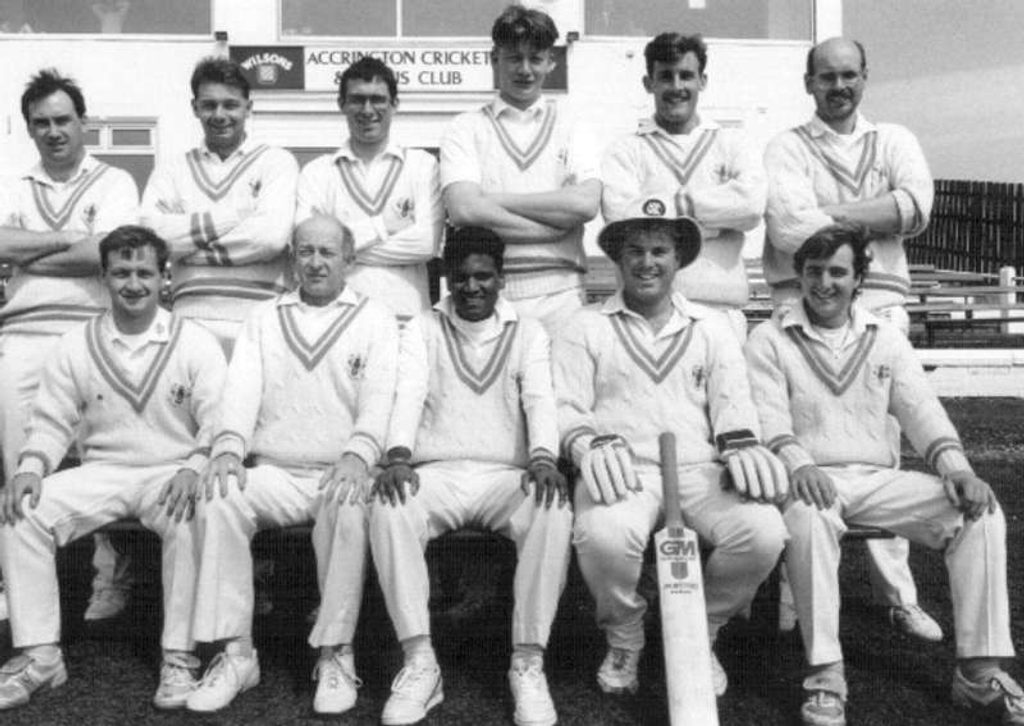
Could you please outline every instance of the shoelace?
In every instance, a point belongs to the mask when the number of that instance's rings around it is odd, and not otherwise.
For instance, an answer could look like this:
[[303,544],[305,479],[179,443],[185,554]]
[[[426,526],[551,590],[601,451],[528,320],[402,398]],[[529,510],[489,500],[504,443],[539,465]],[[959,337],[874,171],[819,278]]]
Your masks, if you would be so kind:
[[393,686],[393,690],[402,690],[407,686],[411,689],[417,688],[420,683],[425,682],[429,676],[429,667],[426,666],[418,667],[410,665],[403,668]]
[[314,674],[314,679],[326,677],[328,687],[332,689],[338,688],[342,679],[351,683],[357,689],[362,686],[362,680],[349,670],[340,654],[335,653],[329,660],[318,662]]
[[165,677],[161,680],[167,685],[175,686],[184,685],[191,685],[194,681],[194,677],[192,671],[186,666],[174,663],[166,662],[163,665]]

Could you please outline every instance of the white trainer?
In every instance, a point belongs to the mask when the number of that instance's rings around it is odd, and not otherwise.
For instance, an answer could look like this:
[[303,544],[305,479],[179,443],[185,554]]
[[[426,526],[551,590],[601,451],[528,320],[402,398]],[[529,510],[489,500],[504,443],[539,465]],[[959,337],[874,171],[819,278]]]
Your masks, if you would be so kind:
[[554,726],[557,721],[557,714],[548,687],[542,661],[537,659],[529,661],[520,661],[513,664],[508,673],[510,687],[515,703],[514,721],[517,726]]
[[226,649],[217,655],[210,663],[202,679],[193,692],[187,697],[186,706],[188,710],[198,712],[213,712],[226,707],[237,695],[258,685],[261,677],[256,649],[250,655],[241,654],[235,644],[229,643]]
[[343,654],[337,651],[330,655],[320,657],[313,672],[313,679],[318,683],[314,697],[313,708],[317,714],[341,714],[353,707],[357,699],[357,690],[362,684],[361,680],[355,675],[354,656],[351,652]]
[[200,662],[194,655],[185,655],[172,654],[165,655],[161,667],[159,684],[153,699],[154,707],[167,710],[184,708],[189,695],[193,692],[198,684],[197,676]]
[[1017,726],[1024,724],[1024,691],[1010,675],[1001,669],[994,670],[981,681],[974,681],[966,678],[958,666],[955,670],[951,693],[953,702],[962,707],[975,712],[992,721],[999,721],[1003,724]]
[[889,607],[889,617],[891,624],[905,634],[927,642],[940,642],[943,638],[943,632],[937,622],[917,604]]
[[393,681],[390,696],[385,705],[381,719],[382,726],[403,726],[417,723],[425,718],[429,710],[443,701],[443,685],[440,669],[436,663],[426,659],[415,657],[406,664]]
[[62,652],[58,651],[56,659],[51,663],[43,663],[27,655],[21,654],[12,658],[0,668],[0,710],[11,708],[28,703],[33,693],[44,687],[54,689],[64,684],[68,677]]
[[617,694],[627,693],[635,694],[639,688],[638,665],[642,651],[613,647],[609,648],[597,674],[597,681],[600,688],[604,693]]
[[123,612],[127,606],[130,592],[127,588],[115,585],[111,585],[94,589],[83,617],[87,621],[92,622],[115,618]]
[[728,687],[728,678],[726,672],[721,664],[712,648],[710,651],[711,661],[711,669],[713,690],[717,698],[724,695]]

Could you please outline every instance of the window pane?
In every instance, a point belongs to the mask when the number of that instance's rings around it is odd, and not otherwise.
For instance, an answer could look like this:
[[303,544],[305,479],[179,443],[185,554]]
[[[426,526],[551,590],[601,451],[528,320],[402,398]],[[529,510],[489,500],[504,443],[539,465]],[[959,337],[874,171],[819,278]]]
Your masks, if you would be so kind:
[[281,0],[283,36],[307,35],[326,36],[395,36],[397,31],[396,20],[396,0]]
[[114,128],[112,131],[112,137],[111,144],[116,147],[121,146],[147,146],[151,145],[151,133],[149,129],[122,129]]
[[86,128],[84,136],[84,142],[86,146],[98,146],[100,143],[100,130],[96,128]]
[[211,33],[211,0],[97,0],[93,2],[69,2],[65,0],[0,0],[0,32],[72,33],[205,34]]
[[765,0],[761,3],[747,0],[643,0],[585,0],[585,27],[587,33],[599,35],[650,36],[666,31],[676,31],[688,34],[701,33],[706,37],[756,39],[777,39],[810,40],[812,32],[813,0]]
[[420,36],[445,36],[490,37],[491,27],[495,19],[508,4],[510,0],[403,0],[403,35],[415,37]]

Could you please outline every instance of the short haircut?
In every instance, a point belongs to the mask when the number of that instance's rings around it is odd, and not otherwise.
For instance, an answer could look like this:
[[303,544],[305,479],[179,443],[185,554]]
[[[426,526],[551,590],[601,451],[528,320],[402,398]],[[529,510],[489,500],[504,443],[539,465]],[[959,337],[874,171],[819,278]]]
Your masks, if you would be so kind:
[[553,47],[558,37],[558,30],[552,18],[541,10],[527,8],[521,5],[514,4],[506,7],[492,25],[491,37],[495,47],[517,47],[524,43],[534,50],[546,50]]
[[73,78],[62,76],[56,69],[50,68],[41,70],[29,79],[21,98],[21,112],[27,125],[29,121],[30,106],[40,101],[59,91],[63,91],[71,98],[77,116],[81,119],[86,117],[86,106],[83,93]]
[[307,228],[322,225],[330,227],[340,240],[343,256],[347,262],[352,262],[356,258],[355,241],[352,231],[335,216],[316,213],[297,224],[293,230],[291,240],[291,248],[293,255],[301,233]]
[[191,76],[190,83],[193,98],[198,97],[199,90],[202,84],[215,83],[220,84],[238,89],[247,100],[250,95],[250,84],[239,64],[229,59],[220,57],[208,57],[201,60],[196,66]]
[[[814,55],[816,51],[825,41],[812,47],[808,52],[806,59],[806,65],[805,74],[809,77],[813,76],[815,72],[814,67]],[[853,44],[858,48],[861,58],[861,71],[863,72],[866,68],[866,52],[864,47],[860,41],[852,40]]]
[[151,229],[138,225],[123,225],[109,232],[101,241],[99,247],[101,270],[105,273],[109,267],[108,255],[112,252],[140,249],[148,246],[153,248],[157,258],[159,270],[162,272],[166,269],[169,258],[168,246],[164,240]]
[[382,61],[376,58],[364,56],[346,68],[340,77],[338,93],[339,102],[345,102],[347,91],[347,82],[352,79],[370,82],[378,79],[384,82],[388,89],[393,104],[398,99],[398,84],[394,71]]
[[694,53],[697,57],[700,73],[704,74],[707,62],[707,46],[700,34],[686,35],[676,32],[665,32],[654,37],[646,46],[644,51],[647,75],[652,77],[655,62],[674,63],[690,52]]
[[458,269],[467,257],[474,254],[480,254],[490,256],[493,260],[498,274],[502,274],[503,270],[505,244],[496,233],[489,229],[481,227],[462,227],[456,229],[447,235],[443,254],[443,266],[446,273]]
[[821,228],[808,238],[794,254],[794,269],[798,275],[802,274],[806,261],[831,258],[843,245],[849,245],[853,253],[853,266],[855,276],[863,280],[871,260],[867,247],[870,240],[866,229],[858,225],[839,223]]

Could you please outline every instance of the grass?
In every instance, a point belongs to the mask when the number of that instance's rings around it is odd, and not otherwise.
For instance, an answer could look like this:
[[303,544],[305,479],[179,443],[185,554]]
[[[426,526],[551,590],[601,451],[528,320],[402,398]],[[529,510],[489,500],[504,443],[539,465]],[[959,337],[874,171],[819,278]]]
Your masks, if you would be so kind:
[[[357,666],[364,683],[356,709],[337,719],[316,718],[311,712],[313,653],[306,644],[305,616],[315,603],[311,555],[306,545],[286,542],[275,584],[277,609],[270,617],[258,619],[256,636],[263,676],[260,687],[239,697],[225,713],[209,716],[157,712],[150,704],[159,666],[159,606],[153,570],[144,567],[129,613],[110,626],[88,630],[79,621],[87,596],[89,545],[76,544],[62,551],[59,562],[64,591],[65,649],[71,678],[68,684],[0,717],[4,724],[357,724],[375,724],[402,658],[375,584],[367,592],[357,642]],[[863,546],[853,543],[845,546],[841,575],[843,602],[842,636],[850,684],[849,721],[864,726],[898,724],[941,726],[978,723],[949,703],[948,686],[953,666],[952,615],[942,554],[913,546],[911,558],[922,605],[935,616],[948,636],[942,644],[923,644],[894,634],[870,603]],[[456,620],[443,617],[457,558],[471,555],[495,563],[502,594],[509,594],[510,548],[491,544],[498,551],[431,549],[431,557],[439,582],[434,635],[445,677],[446,700],[423,723],[444,726],[512,723],[512,706],[506,684],[509,603],[505,597]],[[656,618],[649,619],[648,649],[642,663],[643,685],[636,697],[614,698],[599,693],[592,679],[603,653],[603,642],[593,623],[589,596],[575,571],[563,599],[548,655],[548,675],[562,725],[591,726],[665,724],[663,672]],[[730,677],[730,691],[719,701],[722,725],[792,725],[799,707],[802,654],[798,635],[780,637],[770,626],[775,608],[765,595],[756,601],[751,622],[736,620],[721,633],[717,651]],[[993,484],[1006,513],[1011,611],[1016,647],[1024,646],[1024,564],[1020,544],[1024,539],[1024,447],[1024,401],[1016,399],[952,399],[945,401],[980,475]],[[144,539],[131,544],[138,558],[155,563],[155,541]],[[908,466],[920,466],[920,459],[908,455]]]

